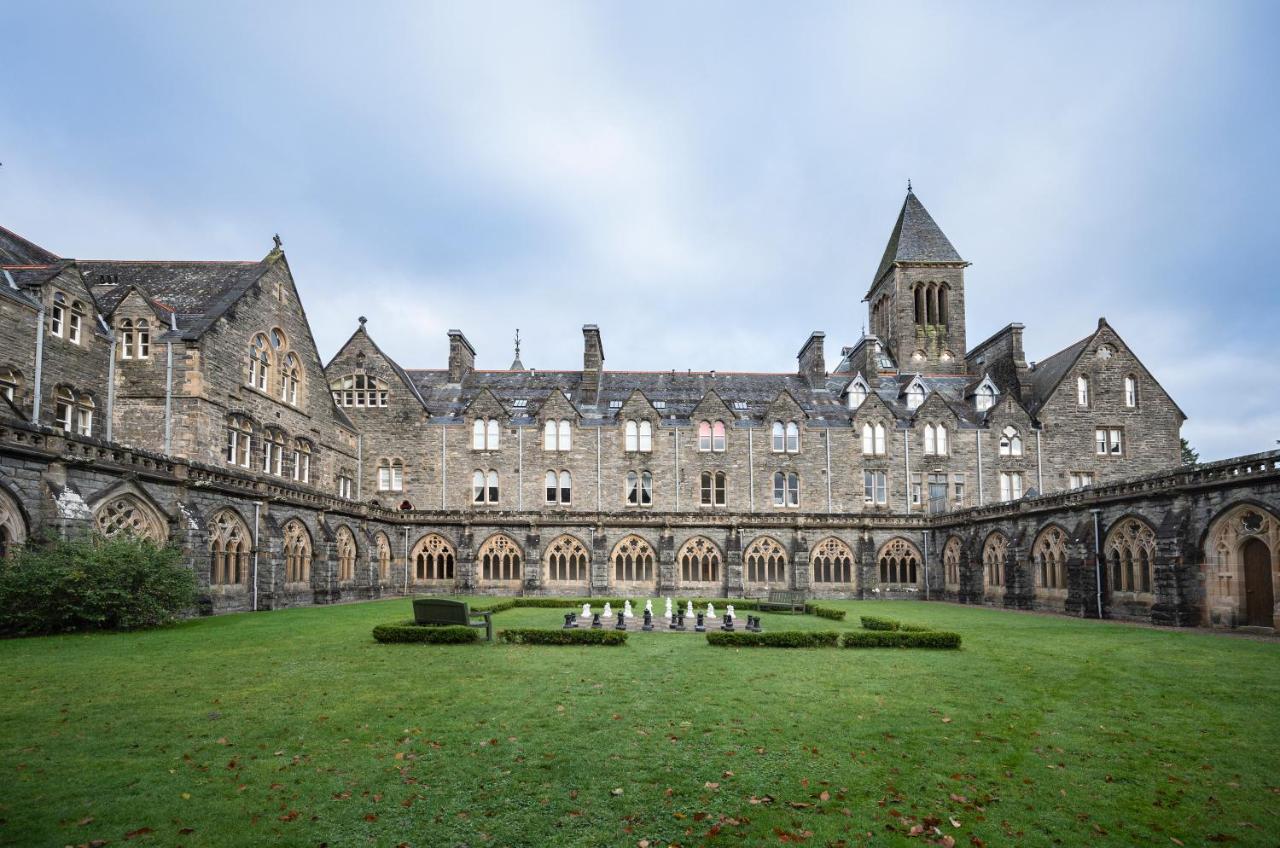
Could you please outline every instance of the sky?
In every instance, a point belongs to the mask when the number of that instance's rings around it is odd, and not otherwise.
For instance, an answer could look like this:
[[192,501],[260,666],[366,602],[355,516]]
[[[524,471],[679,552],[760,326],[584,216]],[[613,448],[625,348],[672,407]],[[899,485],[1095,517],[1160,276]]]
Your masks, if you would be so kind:
[[1280,241],[1280,86],[1280,3],[564,3],[23,3],[1,0],[0,223],[65,257],[137,259],[260,259],[280,233],[323,358],[333,355],[365,315],[375,341],[406,368],[445,368],[448,328],[461,328],[477,350],[477,368],[508,368],[517,327],[525,365],[542,369],[581,368],[583,323],[599,324],[610,370],[790,371],[810,331],[826,331],[829,366],[866,326],[865,296],[908,182],[966,260],[967,335],[971,346],[1014,320],[1024,324],[1027,359],[1040,360],[1090,333],[1104,315],[1189,416],[1183,433],[1206,460],[1271,449],[1280,437],[1280,393],[1272,338],[1280,311],[1274,252]]

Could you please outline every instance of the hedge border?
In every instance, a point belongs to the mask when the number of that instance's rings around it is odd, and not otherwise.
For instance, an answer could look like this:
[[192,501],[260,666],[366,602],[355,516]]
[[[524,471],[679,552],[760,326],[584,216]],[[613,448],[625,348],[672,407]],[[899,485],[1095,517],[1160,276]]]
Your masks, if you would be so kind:
[[621,646],[626,644],[628,633],[614,629],[557,629],[535,628],[510,628],[499,631],[498,638],[503,642],[509,644],[552,645]]
[[479,641],[479,629],[461,625],[445,626],[428,626],[418,625],[411,619],[406,621],[377,625],[372,630],[373,639],[384,644],[403,644],[416,643],[439,644],[470,644]]
[[710,645],[724,647],[766,647],[789,648],[830,648],[839,646],[840,633],[836,631],[771,631],[759,632],[737,631],[706,631],[707,641]]
[[874,630],[855,630],[845,632],[841,644],[845,648],[897,648],[958,650],[961,646],[961,637],[959,633],[942,631],[900,630],[896,631]]

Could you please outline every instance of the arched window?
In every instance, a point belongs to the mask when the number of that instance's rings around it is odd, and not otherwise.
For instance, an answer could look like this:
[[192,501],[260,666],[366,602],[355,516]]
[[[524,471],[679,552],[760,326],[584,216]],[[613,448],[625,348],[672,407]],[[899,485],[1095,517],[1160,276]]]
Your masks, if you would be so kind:
[[946,585],[958,587],[960,583],[960,563],[962,547],[962,541],[958,536],[953,536],[948,539],[943,551],[944,579]]
[[248,385],[261,391],[268,391],[268,377],[270,369],[271,356],[266,337],[262,334],[257,334],[252,340],[249,350],[249,358]]
[[558,421],[552,420],[546,421],[544,425],[544,451],[557,451],[562,452],[571,450],[572,431],[570,420],[562,419]]
[[786,452],[791,453],[798,453],[800,449],[800,434],[798,424],[793,421],[786,424]]
[[231,510],[223,510],[215,514],[210,526],[210,550],[211,556],[210,583],[214,585],[239,585],[248,579],[248,568],[251,546],[251,536],[246,524]]
[[1021,456],[1023,452],[1022,440],[1017,429],[1012,426],[1006,426],[1001,432],[999,443],[999,455],[1004,456]]
[[299,359],[296,355],[290,352],[285,356],[282,370],[280,388],[280,399],[294,406],[298,405],[298,394],[302,371]]
[[785,452],[785,429],[782,421],[774,421],[771,429],[772,437],[772,451],[779,453]]
[[232,415],[227,418],[227,437],[225,455],[228,464],[249,468],[252,441],[252,426],[248,420],[242,416]]
[[278,327],[271,330],[270,335],[271,346],[277,350],[283,350],[288,348],[287,338],[282,330]]
[[987,537],[984,544],[982,558],[984,567],[985,585],[989,587],[1003,587],[1005,583],[1005,569],[1006,559],[1009,543],[1008,539],[1003,533],[994,532]]
[[11,367],[0,367],[0,395],[17,405],[21,399],[22,378],[19,372]]
[[403,462],[398,458],[381,458],[378,464],[378,491],[403,491]]
[[572,501],[572,477],[570,472],[566,470],[559,471],[549,470],[545,476],[546,503],[553,504],[569,505]]
[[886,431],[884,425],[880,423],[870,424],[863,424],[862,433],[862,450],[865,455],[884,455],[886,451]]
[[91,436],[92,434],[95,404],[92,396],[84,391],[76,395],[76,409],[75,432],[82,436]]
[[1066,533],[1058,526],[1050,526],[1041,531],[1033,545],[1032,552],[1035,574],[1035,584],[1037,589],[1066,589]]
[[936,292],[937,304],[937,323],[942,326],[947,326],[949,322],[949,285],[944,283],[938,284]]
[[500,423],[495,419],[478,419],[473,420],[472,439],[472,450],[498,450],[500,446]]
[[548,545],[544,558],[547,580],[558,582],[585,582],[589,580],[589,564],[590,558],[587,550],[581,541],[570,535],[560,535]]
[[639,421],[639,451],[644,452],[650,452],[652,449],[652,425],[650,421],[646,420]]
[[775,507],[799,507],[799,478],[797,473],[779,471],[774,473],[773,484],[773,499]]
[[849,409],[857,409],[866,399],[868,395],[868,387],[858,378],[848,386],[847,401]]
[[652,582],[655,578],[655,565],[657,557],[651,545],[639,536],[629,535],[621,540],[615,547],[611,556],[613,567],[613,575],[615,583]]
[[940,424],[938,425],[926,424],[923,431],[924,455],[946,455],[948,451],[948,440],[946,427]]
[[286,438],[283,432],[274,428],[267,428],[263,440],[263,459],[262,472],[283,477],[283,457]]
[[1087,376],[1082,375],[1077,378],[1077,401],[1079,406],[1086,407],[1090,406],[1090,382]]
[[722,421],[701,421],[698,427],[698,450],[702,452],[724,452],[726,448],[726,424]]
[[624,428],[624,450],[628,452],[634,452],[638,451],[638,422],[634,420],[626,420]]
[[625,452],[650,452],[652,448],[652,423],[647,420],[628,420],[625,425]]
[[312,556],[312,543],[310,534],[301,520],[295,518],[286,523],[283,529],[283,552],[285,564],[285,582],[290,583],[305,583],[310,581]]
[[777,587],[784,587],[788,584],[787,569],[788,557],[786,551],[780,543],[768,536],[762,536],[754,540],[747,548],[743,556],[745,583],[759,585],[764,584]]
[[980,412],[988,410],[994,405],[996,392],[992,386],[985,384],[978,387],[975,393],[975,409]]
[[52,336],[61,338],[64,333],[66,322],[66,298],[61,292],[55,292],[50,312],[49,326],[49,330]]
[[120,358],[124,360],[129,360],[133,358],[135,333],[133,322],[131,319],[123,319],[116,331],[120,341]]
[[918,283],[913,287],[914,303],[914,320],[916,324],[922,326],[927,323],[926,293],[924,285]]
[[496,470],[491,469],[486,471],[478,469],[473,472],[473,502],[477,504],[496,504],[499,500],[499,492],[498,475]]
[[445,538],[435,533],[424,536],[415,546],[410,556],[415,568],[414,575],[416,581],[453,581],[455,576],[455,553],[453,547]]
[[812,549],[810,556],[812,567],[812,579],[814,583],[825,583],[848,584],[853,582],[854,576],[852,551],[844,542],[834,537],[828,537]]
[[724,452],[726,449],[726,424],[722,421],[715,421],[712,426],[712,452]]
[[339,582],[355,580],[355,565],[357,554],[356,542],[352,531],[343,525],[337,532],[337,562],[338,578]]
[[503,534],[495,534],[487,539],[480,548],[476,558],[482,580],[488,582],[507,582],[520,581],[522,577],[522,552],[514,540]]
[[908,408],[913,410],[919,408],[924,402],[926,395],[926,391],[923,385],[917,382],[909,387],[907,393],[907,404]]
[[727,502],[727,479],[724,471],[703,471],[700,476],[700,505],[705,506],[725,506]]
[[687,541],[681,548],[676,558],[681,568],[681,584],[698,583],[720,583],[720,567],[722,556],[717,546],[705,537],[695,536]]
[[67,433],[72,433],[75,422],[75,394],[69,387],[61,386],[56,389],[55,396],[55,418],[58,427]]
[[710,421],[701,421],[698,426],[698,450],[701,452],[710,452],[712,448],[712,430]]
[[312,454],[310,443],[304,439],[299,439],[294,442],[292,458],[293,480],[302,483],[310,483],[311,458]]
[[1150,593],[1152,589],[1152,573],[1156,550],[1155,531],[1145,522],[1131,517],[1122,520],[1111,529],[1104,544],[1104,548],[1110,568],[1110,590],[1139,593]]
[[148,540],[158,545],[164,543],[168,536],[166,524],[154,510],[135,495],[126,493],[108,499],[98,506],[94,513],[95,523],[100,534],[106,538],[122,536]]
[[1138,404],[1138,391],[1136,377],[1129,375],[1124,378],[1124,386],[1125,406],[1132,408],[1136,408]]
[[17,549],[26,539],[26,525],[20,509],[16,501],[0,487],[0,560],[5,559]]
[[148,359],[150,348],[150,333],[149,322],[145,319],[138,319],[136,326],[136,330],[134,348],[135,359]]
[[77,300],[72,302],[68,325],[68,340],[79,345],[81,341],[83,323],[85,312],[83,304]]
[[626,476],[625,501],[627,506],[652,506],[652,475],[648,470],[637,471],[633,470],[628,472]]
[[365,373],[353,373],[332,381],[330,386],[334,401],[337,405],[345,407],[388,407],[388,388],[386,382]]
[[378,576],[379,582],[384,584],[389,583],[392,558],[391,548],[387,536],[383,533],[379,533],[375,538],[376,557],[378,565]]
[[922,558],[914,544],[900,537],[894,537],[881,548],[877,558],[879,565],[881,583],[896,584],[914,584],[918,582],[919,568]]

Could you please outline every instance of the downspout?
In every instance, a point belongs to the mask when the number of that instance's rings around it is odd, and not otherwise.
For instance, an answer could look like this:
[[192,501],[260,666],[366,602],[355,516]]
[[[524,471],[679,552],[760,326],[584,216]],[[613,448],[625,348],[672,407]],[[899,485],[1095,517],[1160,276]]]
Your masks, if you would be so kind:
[[409,527],[404,527],[404,541],[403,545],[404,553],[404,594],[408,596],[409,590],[409,572],[410,568],[409,555]]
[[679,471],[679,430],[677,427],[674,431],[674,446],[675,444],[674,457],[675,479],[674,481],[675,489],[675,498],[674,509],[677,513],[679,510],[680,484]]
[[[166,344],[166,378],[165,401],[164,446],[164,455],[171,455],[172,427],[172,389],[173,367],[173,342],[171,337]],[[171,333],[177,333],[176,320],[176,313],[170,313],[170,325]],[[256,611],[256,563],[255,566],[255,591],[254,608]],[[256,562],[256,542],[255,544],[255,564]]]
[[1095,570],[1096,600],[1097,618],[1103,619],[1102,594],[1101,565],[1100,520],[1101,509],[1093,507],[1092,511],[1095,535]]
[[114,412],[116,355],[115,344],[116,338],[113,330],[108,324],[100,313],[98,318],[103,329],[107,336],[110,346],[110,354],[108,362],[107,404],[105,426],[105,438],[108,442],[112,441]]
[[984,501],[982,467],[981,434],[981,427],[979,426],[975,431],[976,452],[977,460],[977,479],[978,501],[977,506],[982,507]]
[[523,437],[524,427],[517,427],[518,462],[517,467],[517,509],[521,510],[523,506]]
[[930,600],[929,587],[929,531],[922,530],[922,545],[925,593],[925,600]]
[[824,438],[826,458],[826,478],[827,500],[827,511],[829,515],[833,510],[832,484],[831,477],[831,461],[830,438],[831,431],[828,427],[824,432]]
[[[38,425],[40,420],[42,392],[43,345],[45,322],[45,307],[42,299],[38,299],[37,316],[37,324],[33,396],[32,423]],[[5,274],[11,285],[14,285],[11,275],[6,269]]]
[[360,501],[362,494],[363,463],[362,452],[362,446],[363,434],[357,432],[357,459],[356,486],[356,500]]
[[602,508],[602,443],[601,428],[597,426],[597,469],[597,512],[600,512]]
[[260,510],[262,505],[261,501],[254,501],[254,525],[252,571],[253,577],[252,610],[257,612],[258,606],[258,568],[259,546]]
[[753,439],[754,427],[748,426],[748,444],[749,448],[748,452],[749,496],[750,511],[754,513],[754,460]]
[[910,454],[910,430],[904,430],[904,452],[905,474],[905,502],[907,515],[911,513],[911,490],[912,484],[911,477]]
[[1037,465],[1037,483],[1039,494],[1045,494],[1043,480],[1043,475],[1040,428],[1038,428],[1034,430],[1036,437]]
[[447,426],[442,424],[441,431],[441,510],[447,509],[447,469],[446,446]]

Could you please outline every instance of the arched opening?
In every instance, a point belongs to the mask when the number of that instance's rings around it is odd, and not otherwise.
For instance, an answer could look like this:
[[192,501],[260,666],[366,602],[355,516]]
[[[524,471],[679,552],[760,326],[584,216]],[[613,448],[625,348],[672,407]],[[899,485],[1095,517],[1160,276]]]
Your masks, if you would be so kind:
[[948,539],[943,551],[944,575],[944,584],[949,588],[958,589],[960,584],[960,561],[963,541],[957,536],[953,536]]
[[832,588],[847,589],[854,582],[853,555],[849,547],[839,539],[830,537],[823,540],[811,550],[810,559],[812,570],[812,583],[817,584],[838,584]]
[[168,536],[167,525],[150,506],[133,494],[127,493],[109,498],[98,506],[94,513],[95,522],[100,533],[106,538],[125,536],[147,540],[159,545],[164,544]]
[[719,548],[706,537],[697,536],[688,540],[681,548],[677,558],[680,568],[681,584],[719,584],[721,580],[721,568],[722,558]]
[[1253,537],[1246,540],[1241,547],[1241,557],[1245,579],[1246,607],[1246,620],[1249,625],[1269,627],[1274,626],[1274,595],[1272,555],[1266,544],[1259,538]]
[[744,569],[744,583],[748,586],[782,588],[786,588],[788,584],[788,556],[784,547],[775,539],[768,536],[756,538],[746,550],[743,557]]
[[410,555],[410,560],[413,564],[413,578],[416,583],[453,582],[455,578],[456,555],[453,546],[442,536],[433,533],[425,536],[418,541]]
[[290,520],[283,528],[283,551],[285,566],[285,583],[306,583],[310,581],[312,556],[312,543],[310,533],[302,522],[296,518]]
[[1277,555],[1280,550],[1280,520],[1267,509],[1246,503],[1227,509],[1211,524],[1205,540],[1205,560],[1204,571],[1206,602],[1204,614],[1204,624],[1274,626],[1277,617],[1275,608]]
[[544,573],[546,581],[554,583],[585,583],[589,581],[589,569],[590,557],[586,546],[576,537],[565,534],[554,539],[547,547],[544,557]]
[[616,584],[639,583],[653,583],[656,578],[656,567],[657,557],[651,545],[639,536],[629,535],[620,541],[615,547],[611,556],[613,568],[613,579]]
[[523,558],[521,550],[514,540],[503,534],[496,534],[485,541],[479,550],[476,559],[480,580],[487,583],[510,583],[519,582],[522,578],[522,566]]
[[921,554],[914,544],[900,537],[896,537],[883,545],[877,557],[880,574],[880,583],[885,584],[914,585],[919,581],[922,559]]

